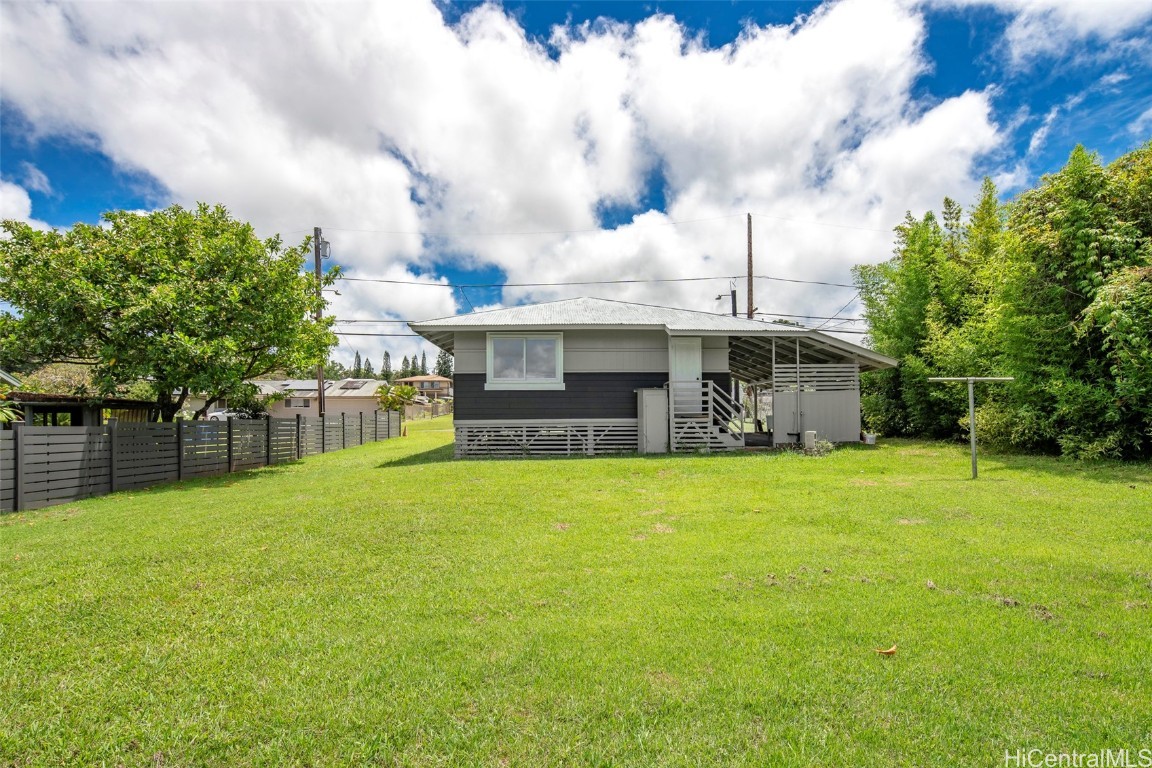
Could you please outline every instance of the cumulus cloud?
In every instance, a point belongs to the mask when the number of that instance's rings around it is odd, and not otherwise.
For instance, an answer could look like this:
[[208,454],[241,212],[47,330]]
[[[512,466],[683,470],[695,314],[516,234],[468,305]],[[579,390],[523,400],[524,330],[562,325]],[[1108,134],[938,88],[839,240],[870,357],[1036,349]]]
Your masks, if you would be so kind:
[[[451,314],[462,309],[437,275],[445,265],[502,271],[514,283],[742,274],[745,260],[745,212],[752,212],[758,273],[846,283],[850,266],[888,257],[892,227],[906,211],[937,207],[945,194],[962,199],[976,190],[975,163],[1003,142],[984,91],[930,103],[913,98],[913,84],[929,65],[923,57],[925,22],[917,8],[899,0],[841,0],[786,25],[748,28],[728,45],[712,48],[686,32],[671,15],[656,15],[634,26],[606,23],[555,28],[549,40],[530,39],[514,18],[494,5],[480,6],[449,26],[432,3],[5,3],[0,8],[1,94],[38,133],[93,142],[121,168],[153,176],[179,203],[221,202],[266,233],[281,232],[289,242],[321,225],[348,277],[402,280],[423,285],[342,281],[332,311],[346,319],[417,319]],[[606,286],[527,286],[505,290],[504,303],[588,294],[723,312],[727,281],[629,284]],[[792,314],[830,314],[852,295],[839,289],[757,281],[757,304],[764,310]],[[346,342],[377,361],[386,347],[395,359],[418,350],[412,340],[348,336]],[[667,203],[658,211],[641,205],[653,184]],[[602,227],[605,210],[630,211],[624,224]]]
[[32,202],[26,189],[16,184],[6,181],[0,180],[0,220],[14,220],[28,224],[36,229],[45,230],[52,229],[45,222],[32,218]]

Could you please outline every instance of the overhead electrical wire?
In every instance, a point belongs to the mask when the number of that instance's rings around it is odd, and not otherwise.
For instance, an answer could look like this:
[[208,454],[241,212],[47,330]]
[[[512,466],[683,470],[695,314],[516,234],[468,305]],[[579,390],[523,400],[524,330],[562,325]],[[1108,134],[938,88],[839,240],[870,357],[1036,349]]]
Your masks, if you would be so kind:
[[[520,287],[539,287],[623,284],[694,282],[716,280],[733,280],[746,279],[745,275],[727,276],[729,275],[716,276],[669,278],[645,278],[575,281],[533,282],[473,284],[462,284],[379,278],[361,278],[342,276],[335,278],[342,281],[437,287],[455,289],[474,289]],[[788,278],[766,275],[753,275],[754,279],[801,284],[807,284],[856,289],[856,285],[823,281]]]

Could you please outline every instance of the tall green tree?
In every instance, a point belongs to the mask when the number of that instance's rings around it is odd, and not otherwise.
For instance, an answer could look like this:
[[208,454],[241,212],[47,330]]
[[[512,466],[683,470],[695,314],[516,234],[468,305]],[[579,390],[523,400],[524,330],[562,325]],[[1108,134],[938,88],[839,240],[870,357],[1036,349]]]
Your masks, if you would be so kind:
[[383,354],[382,364],[380,373],[383,380],[390,383],[393,378],[393,372],[391,362],[390,353],[386,350]]
[[410,363],[407,355],[403,356],[398,378],[402,379],[411,376],[412,374]]
[[352,368],[352,378],[357,378],[355,379],[363,378],[363,366],[361,357],[359,352],[355,351],[354,360]]
[[370,359],[365,359],[363,364],[362,377],[366,379],[375,379],[376,376],[373,365]]
[[1014,383],[986,390],[976,417],[982,438],[994,443],[1079,457],[1152,457],[1152,160],[1152,142],[1104,167],[1097,156],[1077,146],[1064,167],[1004,206],[987,179],[966,220],[952,200],[945,200],[942,228],[930,213],[920,220],[909,217],[897,230],[896,254],[889,262],[855,269],[874,348],[901,359],[900,368],[867,377],[862,384],[862,408],[870,427],[892,434],[949,436],[968,431],[961,397],[925,381],[928,376],[1014,375]]
[[[225,207],[201,204],[193,211],[176,206],[144,215],[122,211],[105,214],[101,226],[79,224],[65,232],[39,232],[22,223],[5,220],[0,245],[0,299],[13,309],[0,312],[0,366],[22,370],[53,362],[75,362],[91,366],[97,395],[111,394],[121,385],[146,379],[152,382],[162,419],[171,421],[191,392],[205,393],[207,402],[198,415],[237,390],[245,381],[274,371],[313,366],[324,360],[337,339],[330,329],[332,319],[313,319],[326,304],[313,276],[302,272],[310,242],[286,249],[278,237],[260,240],[249,224],[232,219]],[[330,286],[338,271],[332,270],[320,281]]]
[[429,371],[426,352],[422,350],[420,359],[419,370],[419,375],[429,375]]
[[447,378],[451,378],[453,374],[453,356],[446,351],[441,349],[438,354],[435,362],[434,373],[439,376]]

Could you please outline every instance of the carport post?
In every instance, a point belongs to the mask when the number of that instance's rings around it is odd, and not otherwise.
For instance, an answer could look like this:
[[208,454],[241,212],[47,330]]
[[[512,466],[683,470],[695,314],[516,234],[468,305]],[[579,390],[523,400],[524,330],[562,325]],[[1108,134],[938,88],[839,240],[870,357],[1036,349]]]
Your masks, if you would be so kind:
[[936,382],[960,381],[967,382],[968,391],[971,461],[971,475],[973,480],[977,479],[978,474],[977,463],[977,446],[976,431],[974,385],[977,382],[1000,382],[1013,381],[1015,377],[929,377],[927,381]]

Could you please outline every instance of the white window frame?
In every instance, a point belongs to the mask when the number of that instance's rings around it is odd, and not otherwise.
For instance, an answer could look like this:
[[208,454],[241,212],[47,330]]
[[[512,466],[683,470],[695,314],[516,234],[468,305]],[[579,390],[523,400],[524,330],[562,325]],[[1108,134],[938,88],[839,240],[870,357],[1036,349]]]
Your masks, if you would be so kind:
[[[498,333],[488,332],[486,344],[486,390],[565,390],[563,360],[563,333],[534,333],[518,332]],[[494,339],[548,339],[556,342],[556,379],[496,380],[494,373],[494,360],[493,343]]]

